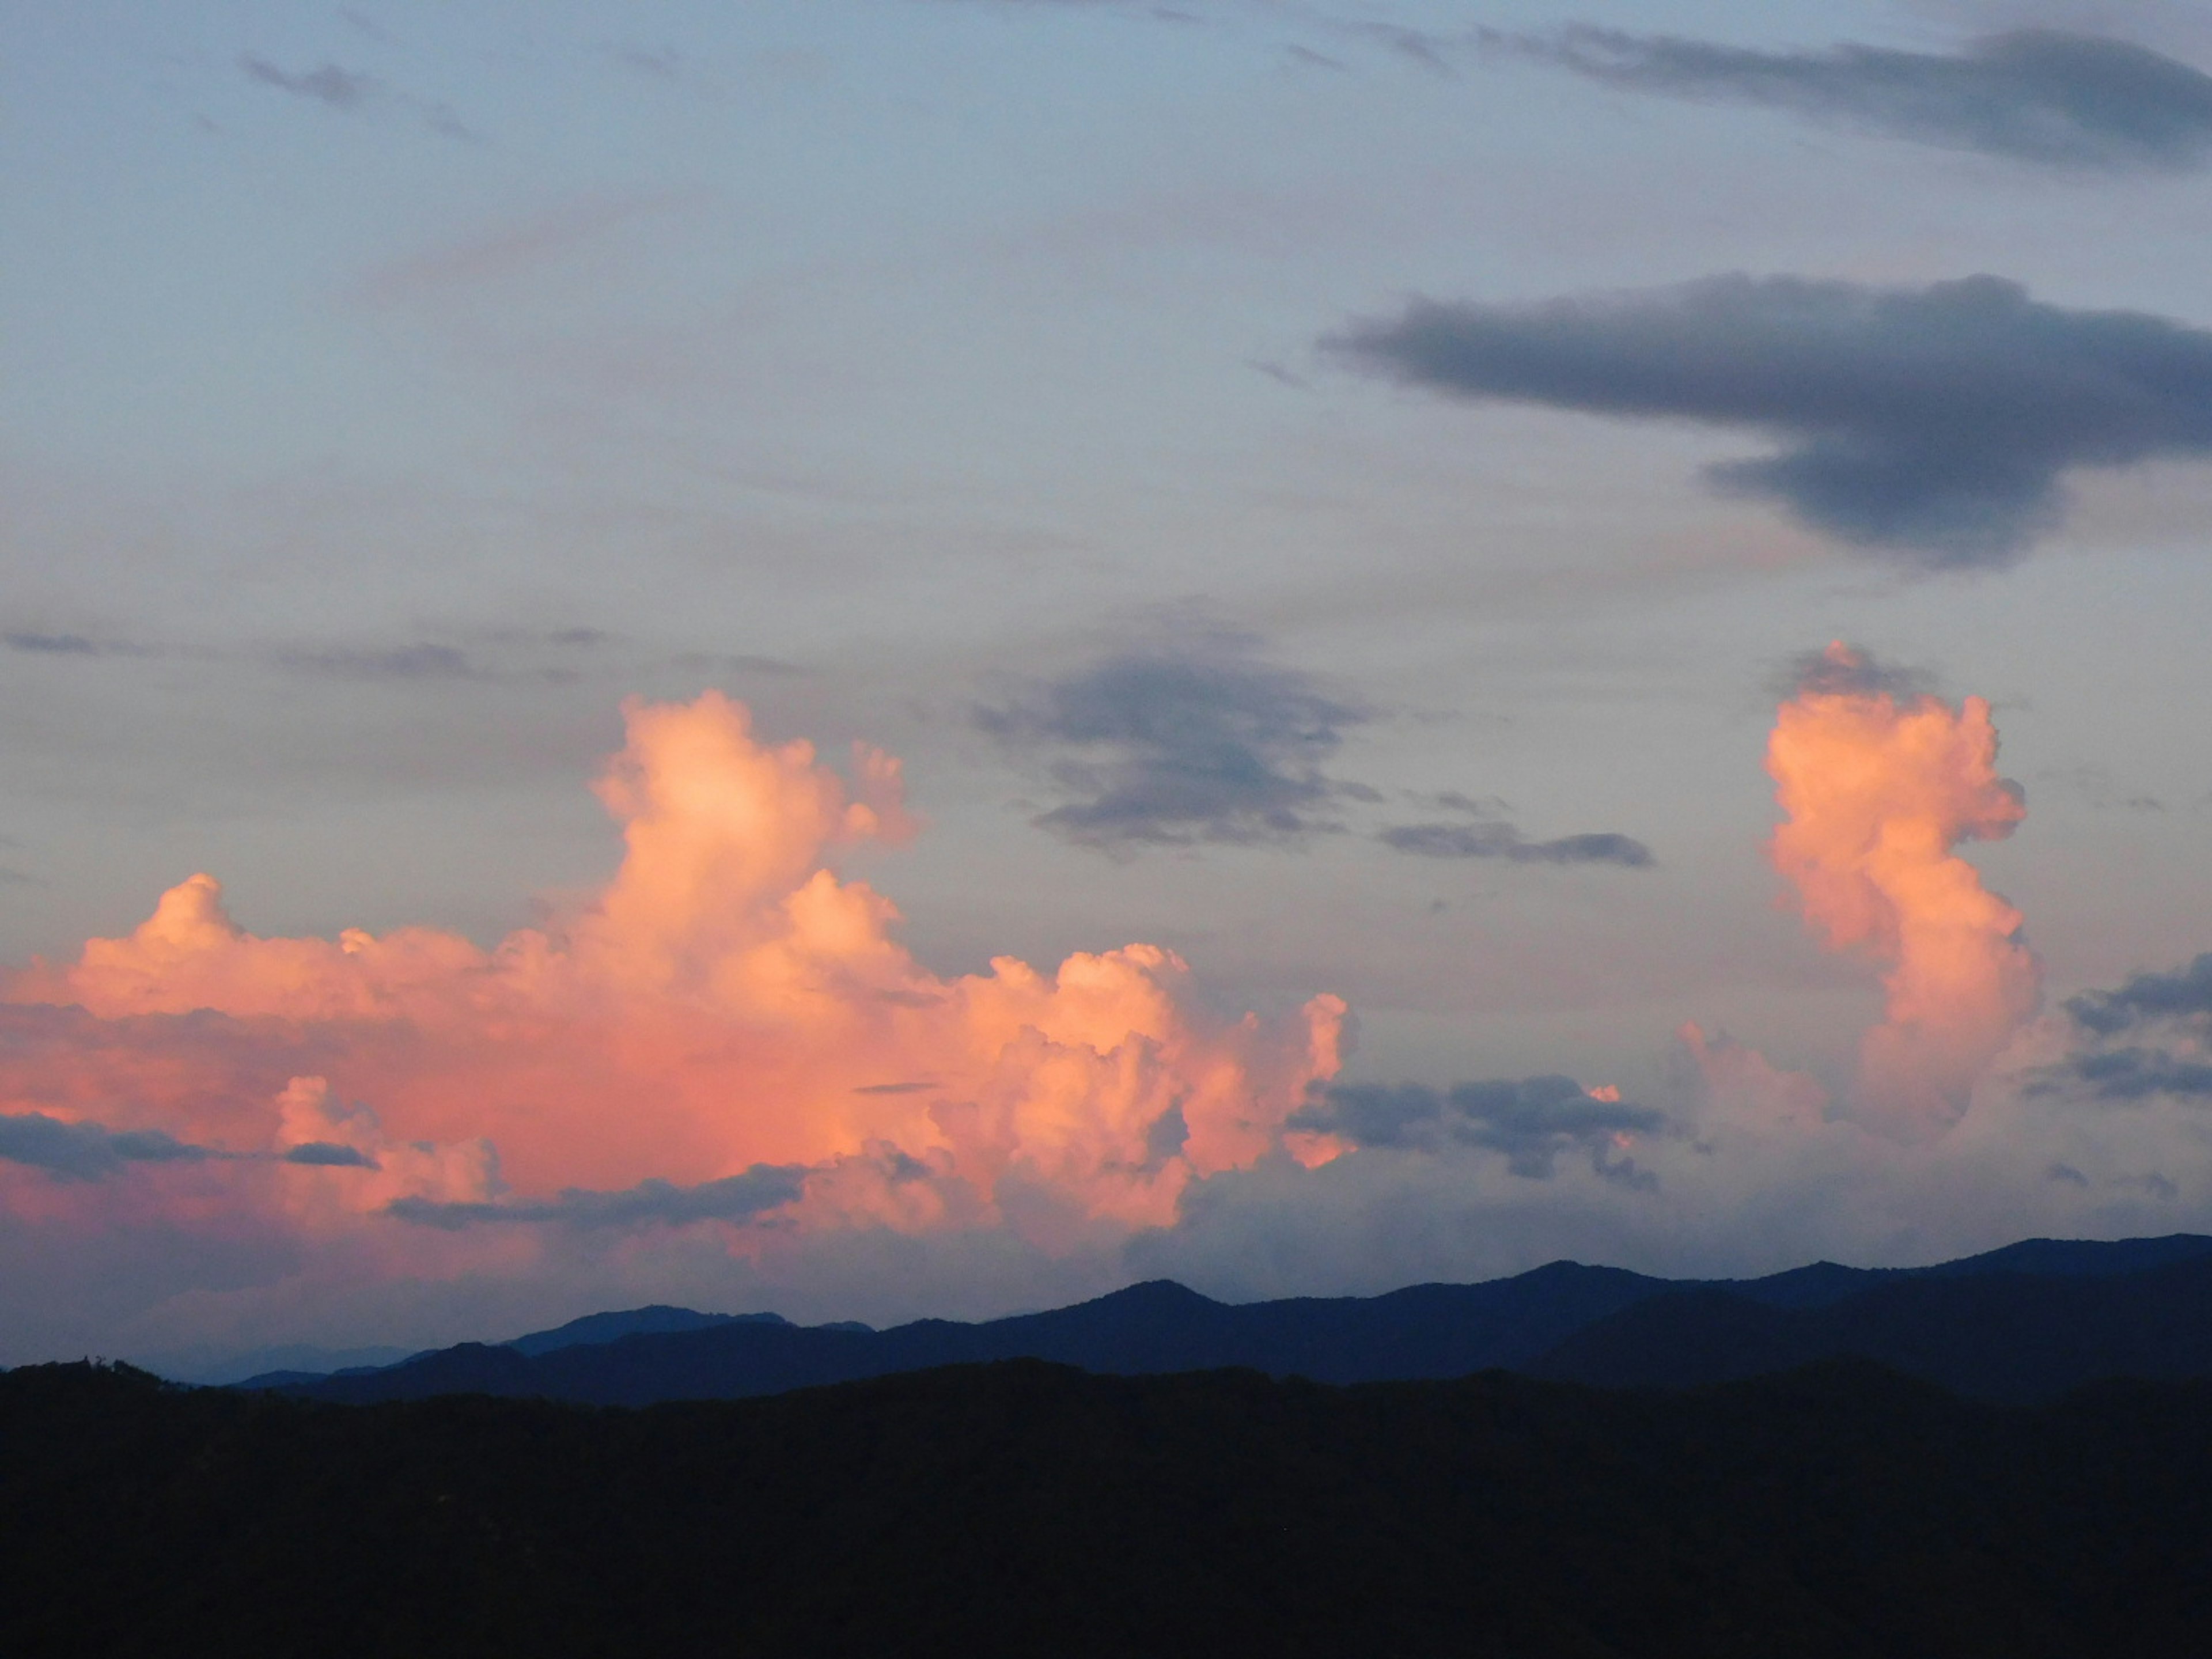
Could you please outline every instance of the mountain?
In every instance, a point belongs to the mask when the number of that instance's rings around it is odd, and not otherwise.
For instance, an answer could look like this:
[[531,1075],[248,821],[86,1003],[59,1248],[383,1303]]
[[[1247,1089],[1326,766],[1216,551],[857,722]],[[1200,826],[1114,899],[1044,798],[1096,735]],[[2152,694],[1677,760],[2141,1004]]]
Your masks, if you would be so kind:
[[[1189,1653],[1620,1659],[2176,1659],[2205,1651],[2212,1522],[2212,1383],[2110,1383],[2036,1410],[1987,1407],[1855,1361],[1690,1393],[1594,1390],[1509,1375],[1331,1388],[1237,1370],[1113,1377],[1024,1361],[938,1370],[766,1399],[605,1411],[539,1401],[447,1399],[351,1411],[261,1394],[164,1387],[149,1376],[77,1364],[0,1375],[0,1650],[14,1659],[161,1652],[195,1635],[230,1651],[354,1656],[808,1654],[1093,1656]],[[611,1344],[702,1340],[773,1328],[732,1325]]]
[[634,1334],[653,1334],[695,1330],[732,1322],[752,1322],[783,1325],[789,1322],[773,1311],[736,1315],[705,1313],[664,1304],[654,1304],[634,1310],[597,1313],[580,1317],[550,1329],[528,1334],[501,1345],[528,1357],[572,1346],[605,1344]]
[[1300,1298],[1242,1305],[1220,1304],[1170,1281],[1150,1281],[1069,1308],[973,1324],[929,1319],[881,1331],[732,1322],[687,1331],[629,1334],[613,1341],[528,1355],[507,1346],[468,1344],[424,1354],[385,1370],[291,1385],[292,1393],[350,1403],[465,1391],[635,1406],[666,1399],[736,1398],[949,1364],[1015,1358],[1044,1359],[1099,1372],[1132,1374],[1237,1366],[1334,1382],[1453,1376],[1533,1362],[1571,1333],[1633,1302],[1671,1290],[1671,1282],[1616,1269],[1557,1263],[1514,1278],[1472,1285],[1426,1285],[1368,1298]]
[[2113,1243],[2036,1240],[1923,1269],[1859,1269],[1823,1262],[1748,1281],[1681,1282],[1564,1261],[1483,1285],[1423,1285],[1371,1297],[1296,1298],[1239,1305],[1218,1303],[1170,1281],[1152,1281],[1064,1309],[974,1324],[929,1319],[875,1332],[865,1327],[799,1327],[770,1316],[737,1319],[663,1308],[590,1317],[513,1344],[462,1344],[376,1370],[262,1382],[305,1397],[356,1403],[463,1392],[635,1406],[665,1400],[738,1398],[951,1364],[1030,1358],[1115,1375],[1239,1367],[1332,1383],[1450,1377],[1495,1368],[1589,1382],[1686,1385],[1761,1374],[1826,1358],[1857,1355],[1986,1399],[2041,1399],[2100,1376],[2212,1376],[2212,1323],[2199,1320],[2200,1303],[2212,1292],[2212,1237],[2177,1237]]
[[1616,1312],[1574,1334],[1529,1369],[1536,1375],[1599,1385],[1690,1387],[1778,1372],[1813,1362],[1846,1356],[1872,1360],[1976,1398],[2020,1404],[2052,1399],[2085,1382],[2112,1377],[2169,1378],[2212,1376],[2212,1256],[2197,1255],[2155,1267],[2088,1275],[2006,1271],[1903,1277],[1818,1306],[1778,1306],[1716,1287],[1671,1292]]

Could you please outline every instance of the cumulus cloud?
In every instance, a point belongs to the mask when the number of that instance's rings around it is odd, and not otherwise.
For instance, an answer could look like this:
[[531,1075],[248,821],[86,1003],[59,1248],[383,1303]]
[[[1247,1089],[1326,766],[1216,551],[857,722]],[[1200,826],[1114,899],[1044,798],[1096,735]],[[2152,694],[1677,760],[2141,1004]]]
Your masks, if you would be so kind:
[[72,962],[36,964],[7,987],[24,1040],[0,1049],[0,1102],[129,1100],[151,1126],[240,1148],[264,1148],[348,1214],[390,1206],[417,1220],[544,1222],[574,1227],[741,1220],[805,1169],[810,1206],[902,1228],[998,1214],[1001,1193],[1048,1194],[1067,1215],[1164,1225],[1189,1180],[1268,1154],[1309,1083],[1334,1073],[1343,1004],[1323,995],[1285,1023],[1224,1018],[1205,1007],[1181,958],[1147,944],[1071,957],[1051,974],[1003,957],[984,975],[945,980],[921,968],[891,936],[897,911],[865,883],[841,881],[823,860],[838,847],[909,836],[897,761],[862,745],[841,775],[805,743],[764,743],[741,706],[712,692],[690,705],[629,705],[629,743],[598,784],[628,846],[614,879],[556,927],[519,932],[491,951],[434,927],[319,938],[257,938],[232,921],[213,876],[179,883],[128,938],[89,940]]
[[1485,33],[1485,44],[1621,88],[1680,98],[1781,108],[1882,134],[2054,167],[2110,171],[2177,172],[2201,167],[2212,156],[2212,76],[2143,46],[2100,36],[2037,29],[2013,31],[1978,40],[1957,54],[1935,54],[1844,44],[1823,51],[1762,52],[1670,36],[1644,35],[1592,27],[1571,27],[1548,35]]
[[1328,777],[1320,768],[1340,748],[1346,731],[1374,718],[1374,711],[1325,687],[1316,676],[1261,660],[1249,635],[1207,631],[1109,657],[975,714],[978,726],[1018,751],[1041,760],[1067,801],[1036,817],[1037,825],[1079,843],[1114,850],[1145,845],[1287,841],[1340,828],[1331,808],[1347,795],[1366,799],[1372,792]]
[[1395,317],[1357,322],[1323,344],[1348,363],[1411,385],[1461,398],[1529,403],[1619,416],[1683,420],[1766,433],[1783,445],[1775,455],[1718,465],[1708,479],[1724,491],[1779,501],[1808,525],[1850,544],[1930,568],[2004,564],[2059,520],[2066,471],[2212,453],[2212,333],[2142,313],[2069,309],[2033,301],[2018,283],[1984,275],[1914,289],[1737,274],[1657,289],[1509,306],[1414,299]]
[[1983,886],[1978,871],[1952,850],[1961,841],[2008,836],[2026,815],[2022,792],[1996,772],[1996,736],[1986,700],[1969,696],[1956,708],[1929,695],[1902,699],[1880,686],[1883,674],[1870,658],[1839,642],[1832,644],[1796,696],[1781,705],[1769,744],[1768,765],[1785,818],[1771,842],[1775,866],[1795,886],[1808,921],[1833,949],[1866,951],[1885,964],[1886,1017],[1863,1045],[1860,1089],[1869,1107],[1922,1123],[1957,1115],[1974,1079],[2040,1003],[2040,967],[2022,939],[2022,915]]

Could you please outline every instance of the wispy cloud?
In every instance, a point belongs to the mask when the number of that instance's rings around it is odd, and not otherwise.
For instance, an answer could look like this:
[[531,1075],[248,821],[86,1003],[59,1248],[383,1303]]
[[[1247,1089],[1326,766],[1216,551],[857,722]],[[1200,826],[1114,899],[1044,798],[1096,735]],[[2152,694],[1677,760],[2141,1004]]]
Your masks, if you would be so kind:
[[1656,862],[1649,847],[1631,836],[1612,832],[1579,834],[1533,842],[1510,823],[1427,823],[1389,827],[1379,832],[1378,839],[1399,851],[1431,858],[1495,860],[1510,863],[1560,865],[1612,864],[1640,869]]
[[568,1188],[549,1201],[442,1202],[414,1197],[394,1201],[389,1212],[404,1220],[451,1231],[483,1224],[548,1224],[583,1230],[635,1228],[651,1224],[679,1225],[708,1220],[744,1221],[802,1197],[805,1168],[757,1164],[738,1175],[686,1187],[653,1177],[629,1188],[608,1191]]
[[1988,37],[1954,54],[1932,54],[1844,44],[1823,51],[1763,52],[1676,37],[1572,26],[1549,34],[1483,33],[1484,45],[1626,89],[1686,99],[1744,103],[1785,109],[1887,135],[2056,167],[2116,171],[2179,171],[2202,167],[2212,155],[2212,76],[2145,47],[2096,35],[2026,29]]
[[2059,520],[2065,471],[2212,453],[2212,332],[2136,312],[2070,310],[2036,301],[2017,283],[1985,275],[1908,289],[1737,273],[1668,287],[1510,305],[1415,299],[1393,317],[1358,321],[1322,343],[1343,362],[1404,383],[1466,398],[1528,403],[1619,416],[1684,420],[1769,433],[1783,443],[1779,453],[1711,468],[1709,482],[1729,493],[1780,501],[1813,528],[1922,567],[1990,566],[2008,562]]
[[242,53],[237,61],[241,72],[255,83],[319,104],[335,112],[348,112],[367,111],[386,105],[406,110],[437,134],[465,143],[482,143],[481,136],[465,125],[449,106],[392,88],[374,76],[327,62],[311,70],[288,70],[253,53]]

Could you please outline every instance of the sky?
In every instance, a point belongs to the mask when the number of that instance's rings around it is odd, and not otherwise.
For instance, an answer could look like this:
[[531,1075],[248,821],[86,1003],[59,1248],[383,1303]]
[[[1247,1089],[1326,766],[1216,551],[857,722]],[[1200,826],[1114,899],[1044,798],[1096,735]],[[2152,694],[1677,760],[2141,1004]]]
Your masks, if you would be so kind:
[[98,1352],[210,1376],[266,1355],[414,1349],[655,1301],[813,1320],[994,1316],[1167,1275],[1229,1300],[1495,1277],[1565,1256],[1685,1276],[1934,1261],[2028,1237],[2212,1231],[2212,758],[2202,663],[2212,516],[2212,18],[2181,0],[1290,3],[1288,0],[749,0],[743,5],[101,3],[0,9],[0,134],[10,161],[0,300],[0,1364]]

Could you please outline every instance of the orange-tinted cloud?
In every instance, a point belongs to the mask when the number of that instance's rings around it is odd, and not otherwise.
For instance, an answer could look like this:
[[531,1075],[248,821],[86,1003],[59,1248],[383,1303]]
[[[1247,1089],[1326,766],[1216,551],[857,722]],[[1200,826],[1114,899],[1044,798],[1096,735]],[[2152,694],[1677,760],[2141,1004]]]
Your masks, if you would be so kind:
[[5,988],[19,1041],[0,1050],[0,1109],[164,1133],[229,1152],[263,1155],[253,1178],[285,1180],[307,1207],[449,1205],[464,1218],[508,1203],[550,1218],[557,1190],[657,1192],[728,1180],[761,1165],[810,1170],[799,1215],[908,1226],[1002,1219],[1011,1194],[1042,1194],[1060,1217],[1133,1227],[1169,1224],[1191,1178],[1253,1163],[1279,1145],[1283,1121],[1339,1063],[1344,1005],[1324,995],[1283,1025],[1213,1016],[1190,993],[1190,969],[1174,952],[1145,944],[1073,957],[1049,973],[1002,957],[987,973],[945,980],[921,967],[893,936],[896,908],[865,883],[840,879],[827,863],[838,848],[910,835],[896,760],[861,745],[842,776],[805,744],[763,742],[741,705],[711,691],[690,705],[630,703],[627,744],[597,786],[627,845],[607,888],[556,926],[520,931],[490,951],[434,927],[295,939],[254,937],[229,919],[215,878],[197,874],[162,896],[151,917],[127,938],[89,940],[73,963],[33,965]]
[[2021,937],[2021,914],[1984,886],[1978,872],[1953,850],[1961,841],[2008,836],[2026,814],[2020,790],[1996,773],[1996,737],[1986,701],[1969,696],[1960,706],[1900,686],[1848,647],[1836,642],[1817,660],[1797,694],[1780,706],[1766,757],[1785,818],[1771,842],[1774,864],[1796,886],[1807,921],[1833,949],[1863,951],[1885,964],[1886,1016],[1863,1040],[1859,1092],[1863,1106],[1905,1124],[1935,1127],[1956,1117],[1975,1079],[2040,1001],[2040,967]]

